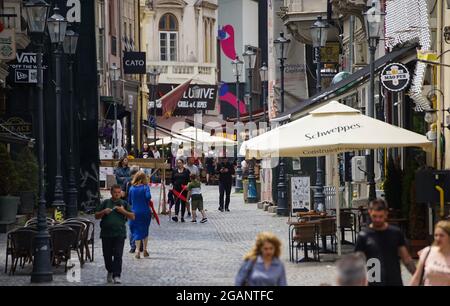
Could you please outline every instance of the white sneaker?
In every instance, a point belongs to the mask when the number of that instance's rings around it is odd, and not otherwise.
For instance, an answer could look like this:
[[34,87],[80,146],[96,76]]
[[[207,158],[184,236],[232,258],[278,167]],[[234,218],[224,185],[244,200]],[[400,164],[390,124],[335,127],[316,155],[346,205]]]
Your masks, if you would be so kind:
[[120,277],[115,277],[114,280],[114,284],[121,284],[121,280]]
[[108,273],[107,276],[107,283],[113,283],[113,273]]

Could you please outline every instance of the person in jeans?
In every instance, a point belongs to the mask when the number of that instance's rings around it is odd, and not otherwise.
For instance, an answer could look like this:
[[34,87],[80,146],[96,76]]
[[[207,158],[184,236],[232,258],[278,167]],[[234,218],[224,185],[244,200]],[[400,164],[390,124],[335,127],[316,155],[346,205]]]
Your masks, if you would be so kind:
[[280,259],[281,251],[281,241],[273,233],[263,232],[257,236],[255,245],[251,251],[244,257],[244,261],[236,277],[235,282],[235,286],[256,286],[260,287],[287,286],[285,270],[283,263]]
[[110,283],[121,284],[122,260],[123,252],[125,240],[127,235],[126,230],[126,223],[128,219],[132,220],[136,217],[131,211],[130,207],[126,202],[121,199],[122,191],[120,185],[115,185],[111,187],[111,199],[105,200],[96,207],[95,219],[101,220],[101,232],[100,236],[102,240],[103,255],[107,272],[107,282]]
[[216,170],[219,174],[219,211],[223,212],[225,211],[229,212],[230,197],[233,183],[233,176],[235,172],[234,166],[225,158],[222,158],[222,160],[217,166]]
[[115,175],[117,184],[121,187],[124,192],[125,190],[125,184],[129,181],[131,180],[130,169],[128,165],[128,161],[129,162],[127,157],[122,157],[124,158],[121,158],[118,164],[118,166],[115,170]]
[[422,285],[427,286],[450,286],[450,221],[440,221],[435,227],[434,238],[434,242],[433,246],[425,248],[424,250],[420,251],[420,257],[417,270],[411,281],[411,286],[418,286]]
[[174,222],[178,222],[178,218],[180,211],[180,205],[181,207],[181,222],[184,223],[185,221],[184,217],[186,212],[187,190],[187,186],[190,180],[190,174],[189,170],[185,169],[184,164],[184,160],[180,159],[177,162],[177,168],[172,171],[172,182],[173,192],[175,199],[175,216],[171,218]]
[[188,185],[188,190],[189,192],[187,197],[188,201],[191,200],[192,214],[192,223],[197,223],[197,210],[201,212],[203,219],[202,217],[201,223],[205,223],[207,222],[207,218],[204,210],[202,193],[201,192],[201,183],[198,176],[192,173],[190,177],[191,181]]
[[[361,252],[366,256],[367,260],[376,261],[379,273],[374,273],[369,280],[369,286],[403,286],[401,274],[400,259],[412,275],[416,272],[416,266],[407,249],[404,236],[400,229],[394,226],[388,224],[388,204],[382,199],[373,200],[369,205],[369,215],[372,223],[366,228],[359,233],[355,248],[355,252]],[[369,272],[373,273],[372,268]]]

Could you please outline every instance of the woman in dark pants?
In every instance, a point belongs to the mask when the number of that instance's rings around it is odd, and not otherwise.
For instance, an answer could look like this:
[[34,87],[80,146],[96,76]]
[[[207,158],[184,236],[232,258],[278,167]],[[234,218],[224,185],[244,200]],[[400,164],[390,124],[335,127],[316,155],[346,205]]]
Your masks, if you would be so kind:
[[178,217],[180,210],[180,204],[181,206],[181,222],[185,222],[184,217],[186,209],[186,203],[188,191],[187,186],[190,181],[190,174],[189,170],[185,169],[183,160],[179,159],[177,162],[177,168],[173,170],[172,175],[172,186],[175,199],[175,215],[172,219],[173,221],[178,222]]

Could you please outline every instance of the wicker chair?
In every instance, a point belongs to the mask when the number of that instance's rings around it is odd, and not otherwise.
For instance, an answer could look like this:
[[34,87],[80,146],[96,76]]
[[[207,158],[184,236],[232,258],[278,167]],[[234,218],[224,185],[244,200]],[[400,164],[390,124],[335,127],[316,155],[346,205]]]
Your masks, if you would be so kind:
[[[80,218],[74,218],[66,220],[66,222],[75,221],[81,222],[85,224],[86,228],[84,233],[83,242],[85,250],[85,261],[90,260],[90,263],[94,261],[95,239],[95,223],[88,219],[78,217]],[[91,250],[89,249],[89,245],[91,245]]]
[[356,216],[354,213],[350,212],[341,212],[340,221],[340,226],[343,233],[347,232],[351,232],[352,238],[352,243],[355,244],[356,238]]
[[[336,252],[336,243],[337,239],[336,234],[336,220],[332,218],[327,218],[329,219],[324,219],[320,220],[319,227],[319,232],[318,236],[322,238],[325,242],[328,237],[330,237],[331,244],[332,248],[332,252]],[[322,247],[325,249],[325,246]]]
[[66,226],[58,226],[50,229],[51,242],[52,248],[52,263],[58,266],[62,261],[66,261],[65,268],[65,272],[67,272],[67,267],[68,263],[71,258],[71,252],[73,248],[74,241],[76,241],[77,236],[77,232],[71,228]]
[[33,262],[33,246],[34,238],[37,233],[35,230],[27,228],[20,228],[9,233],[8,232],[7,242],[6,255],[5,274],[7,271],[8,261],[8,257],[11,256],[11,266],[10,270],[9,275],[14,275],[19,261],[20,259],[20,265],[23,269],[27,262]]
[[[294,229],[295,233],[293,237],[293,247],[295,247],[296,251],[295,261],[298,262],[298,253],[299,249],[303,249],[309,245],[311,246],[313,252],[314,260],[320,261],[319,251],[317,237],[317,222],[307,222],[300,225],[296,225]],[[307,255],[307,250],[305,250],[305,258]]]
[[86,233],[85,233],[87,228],[86,224],[80,221],[74,220],[67,220],[60,225],[64,226],[69,227],[75,231],[76,232],[76,236],[73,242],[72,249],[77,252],[81,267],[83,267],[85,262],[84,259],[85,237]]

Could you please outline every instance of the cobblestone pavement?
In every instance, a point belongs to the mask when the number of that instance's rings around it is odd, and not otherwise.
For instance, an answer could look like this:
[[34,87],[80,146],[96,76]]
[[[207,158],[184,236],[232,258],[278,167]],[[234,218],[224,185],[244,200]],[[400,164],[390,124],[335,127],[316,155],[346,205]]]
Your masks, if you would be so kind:
[[[232,194],[231,212],[227,213],[218,212],[218,188],[214,186],[203,186],[204,196],[209,222],[205,224],[192,224],[188,218],[185,224],[171,222],[167,216],[161,216],[161,227],[153,220],[151,225],[149,246],[150,258],[137,260],[133,255],[128,253],[128,240],[124,252],[122,281],[124,285],[173,286],[187,285],[192,286],[216,286],[233,285],[235,276],[242,260],[242,256],[250,249],[257,234],[262,231],[271,231],[278,235],[284,242],[282,258],[286,265],[287,276],[289,285],[308,285],[333,284],[335,276],[333,258],[324,256],[324,262],[295,264],[289,262],[288,242],[287,218],[280,218],[257,209],[256,205],[243,204],[242,195]],[[55,269],[53,285],[105,285],[106,274],[102,256],[101,243],[97,238],[95,249],[95,262],[86,264],[81,270],[81,283],[69,283],[62,267]],[[0,272],[0,285],[29,285],[31,268],[27,266],[24,270],[18,268],[16,276],[12,277]],[[0,238],[0,263],[4,265],[5,261],[5,253],[6,237],[2,234]],[[159,190],[152,189],[155,203],[158,203]],[[99,230],[97,224],[96,234],[98,239]],[[405,282],[409,279],[406,275]]]

